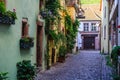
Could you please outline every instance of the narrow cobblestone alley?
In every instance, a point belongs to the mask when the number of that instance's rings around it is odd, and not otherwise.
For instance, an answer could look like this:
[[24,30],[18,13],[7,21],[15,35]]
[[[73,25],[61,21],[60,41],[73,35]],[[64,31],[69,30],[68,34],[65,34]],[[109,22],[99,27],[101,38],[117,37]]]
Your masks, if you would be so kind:
[[105,63],[105,59],[104,56],[99,53],[99,51],[80,51],[79,53],[75,55],[71,55],[67,58],[65,63],[57,63],[55,66],[51,67],[51,69],[44,72],[41,72],[37,74],[37,76],[35,80],[111,80],[110,77],[109,72],[110,74],[110,71],[108,67],[107,67]]

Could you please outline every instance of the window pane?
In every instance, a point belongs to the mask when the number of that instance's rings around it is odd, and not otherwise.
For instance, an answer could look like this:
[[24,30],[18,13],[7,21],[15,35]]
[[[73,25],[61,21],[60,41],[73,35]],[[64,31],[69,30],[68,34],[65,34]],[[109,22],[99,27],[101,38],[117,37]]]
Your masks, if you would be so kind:
[[84,23],[84,31],[89,31],[89,24],[88,23]]
[[91,31],[96,31],[96,23],[92,23],[91,26]]

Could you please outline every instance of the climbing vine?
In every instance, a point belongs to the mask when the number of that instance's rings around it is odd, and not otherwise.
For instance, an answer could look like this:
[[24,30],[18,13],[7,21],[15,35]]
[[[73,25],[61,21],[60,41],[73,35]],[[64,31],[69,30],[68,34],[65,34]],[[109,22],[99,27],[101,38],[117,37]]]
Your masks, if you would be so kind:
[[75,40],[77,33],[79,24],[79,20],[78,22],[77,18],[73,24],[71,17],[67,14],[65,17],[65,21],[66,31],[67,45],[66,43],[68,51],[70,51],[74,48]]
[[64,34],[64,32],[63,34],[61,30],[60,32],[58,28],[59,26],[59,22],[61,19],[60,10],[64,11],[63,10],[65,11],[65,9],[62,9],[64,8],[60,5],[60,1],[58,0],[47,0],[46,3],[45,9],[46,15],[45,20],[46,24],[45,22],[46,26],[45,27],[45,32],[48,36],[52,36],[51,37],[54,41],[55,45],[60,41],[62,41],[64,44],[66,42],[66,38]]
[[45,10],[47,14],[45,19],[46,21],[46,26],[45,30],[46,28],[46,33],[49,33],[47,31],[49,30],[52,25],[53,28],[53,23],[57,29],[58,28],[58,24],[57,26],[58,22],[57,24],[58,20],[60,20],[60,16],[61,17],[59,13],[59,11],[61,8],[59,1],[60,0],[47,0],[46,3]]
[[[46,22],[45,25],[46,23],[45,29],[45,33],[48,35],[52,36],[53,40],[54,40],[55,44],[60,41],[62,41],[62,43],[64,43],[67,47],[68,51],[72,50],[74,46],[75,40],[77,34],[78,24],[79,26],[79,21],[77,20],[76,19],[73,23],[71,17],[68,15],[66,10],[61,7],[59,0],[46,0],[45,9],[46,14],[45,21]],[[61,19],[60,10],[64,10],[65,16],[66,14],[65,19],[65,24],[66,34],[65,34],[60,31],[59,32],[58,26],[59,22]]]

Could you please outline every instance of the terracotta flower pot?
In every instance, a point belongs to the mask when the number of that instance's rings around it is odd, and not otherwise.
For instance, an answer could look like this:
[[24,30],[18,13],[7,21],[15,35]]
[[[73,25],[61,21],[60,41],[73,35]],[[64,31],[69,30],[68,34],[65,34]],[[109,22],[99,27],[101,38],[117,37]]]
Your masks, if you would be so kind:
[[65,62],[65,57],[61,56],[59,57],[58,58],[58,62],[62,62],[61,63]]

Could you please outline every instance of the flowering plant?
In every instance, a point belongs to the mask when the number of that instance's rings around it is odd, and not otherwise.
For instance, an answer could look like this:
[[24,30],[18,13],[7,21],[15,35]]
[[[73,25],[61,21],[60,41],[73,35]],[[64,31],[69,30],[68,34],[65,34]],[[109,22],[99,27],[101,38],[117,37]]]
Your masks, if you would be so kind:
[[7,24],[15,24],[15,19],[17,19],[16,12],[16,10],[14,8],[13,11],[8,11],[10,10],[6,11],[5,4],[3,0],[0,0],[0,23]]

